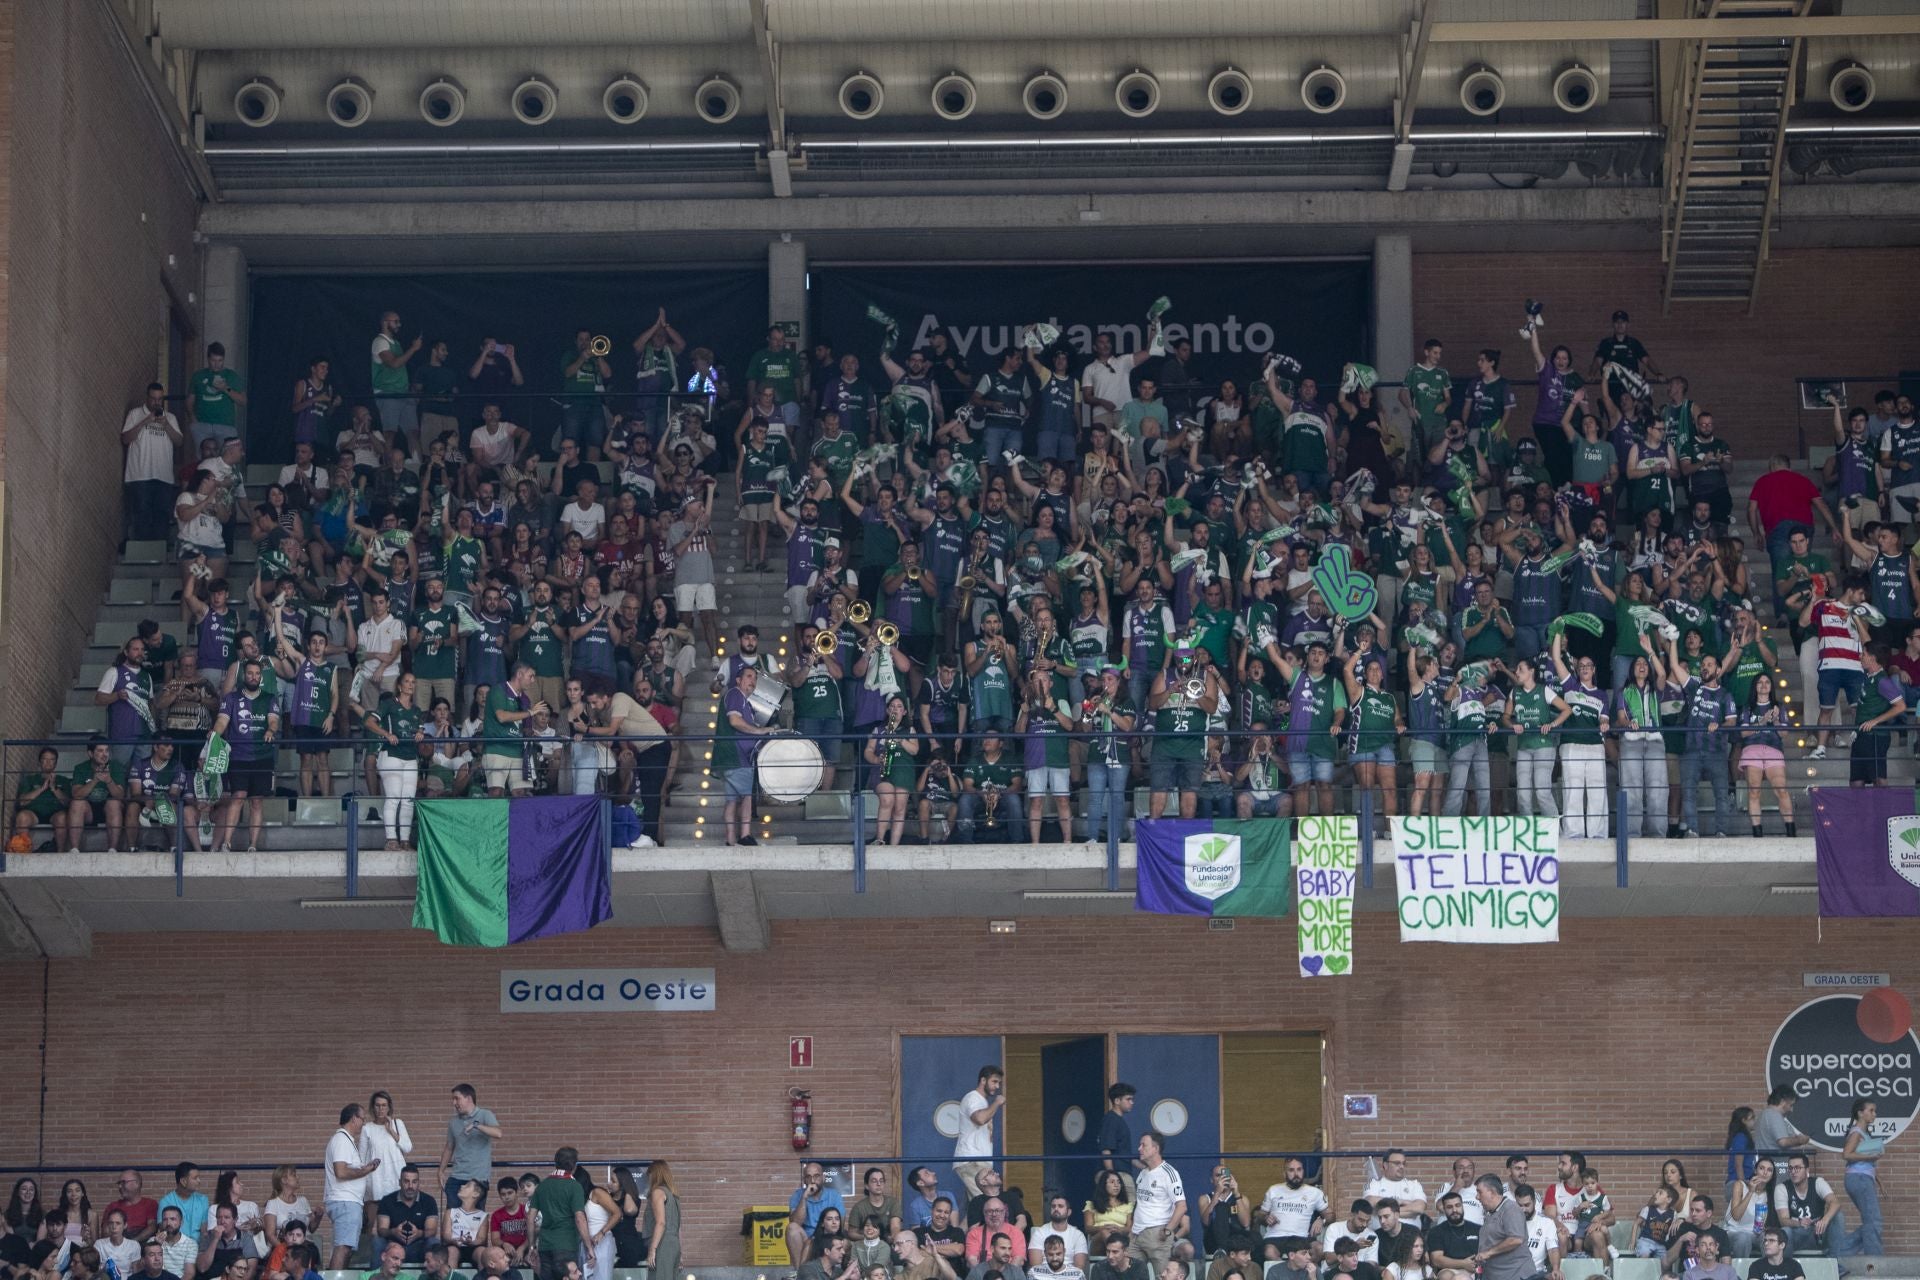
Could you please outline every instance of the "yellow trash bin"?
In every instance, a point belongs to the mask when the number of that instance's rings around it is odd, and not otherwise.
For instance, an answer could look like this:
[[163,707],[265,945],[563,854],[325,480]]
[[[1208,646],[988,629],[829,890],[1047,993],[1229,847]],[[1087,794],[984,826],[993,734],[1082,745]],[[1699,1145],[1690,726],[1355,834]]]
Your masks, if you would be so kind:
[[786,1227],[791,1213],[784,1205],[761,1205],[751,1207],[743,1213],[741,1231],[747,1240],[747,1264],[751,1266],[786,1266],[790,1261],[786,1246]]

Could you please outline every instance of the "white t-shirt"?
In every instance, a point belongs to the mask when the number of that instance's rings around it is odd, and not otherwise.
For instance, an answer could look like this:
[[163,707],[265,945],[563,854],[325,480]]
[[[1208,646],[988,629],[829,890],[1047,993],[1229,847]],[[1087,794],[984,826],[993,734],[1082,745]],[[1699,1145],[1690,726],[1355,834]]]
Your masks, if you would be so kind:
[[605,506],[598,502],[583,510],[576,501],[566,504],[558,518],[559,522],[566,530],[579,533],[584,540],[595,540],[600,537],[607,522]]
[[1115,412],[1134,397],[1130,382],[1130,372],[1140,358],[1140,352],[1114,356],[1104,363],[1096,359],[1084,368],[1081,378],[1082,387],[1087,396],[1108,401],[1116,407],[1113,411],[1098,410],[1103,413]]
[[117,1265],[120,1277],[131,1277],[139,1267],[142,1250],[140,1242],[129,1237],[124,1239],[116,1247],[108,1237],[101,1236],[92,1243],[104,1262],[111,1262]]
[[1271,1185],[1261,1203],[1260,1210],[1274,1220],[1262,1229],[1266,1238],[1291,1237],[1308,1237],[1314,1215],[1326,1211],[1328,1203],[1325,1195],[1319,1188],[1307,1183],[1294,1190],[1283,1182]]
[[[362,1142],[369,1157],[380,1157],[382,1164],[367,1177],[368,1197],[377,1200],[399,1190],[403,1166],[414,1145],[404,1121],[394,1116],[393,1120],[398,1139],[383,1126],[369,1120],[362,1130]],[[367,624],[363,624],[356,636],[363,652],[368,641]],[[381,648],[391,644],[392,637],[376,638]]]
[[365,1176],[343,1180],[336,1177],[335,1168],[336,1161],[357,1169],[364,1163],[359,1143],[343,1128],[337,1130],[327,1144],[324,1160],[324,1198],[327,1203],[346,1202],[363,1204],[366,1181]]
[[[144,426],[128,441],[123,480],[128,482],[149,481],[174,481],[175,445],[165,429],[159,426],[149,424]],[[122,431],[147,421],[148,411],[143,405],[130,410],[123,421]],[[162,417],[168,425],[178,430],[177,422],[170,412],[163,412]]]
[[294,484],[298,480],[308,489],[315,493],[324,493],[330,490],[330,475],[326,468],[315,464],[310,464],[303,478],[298,464],[290,463],[283,466],[279,474],[278,483],[284,488]]
[[1072,1263],[1072,1251],[1057,1272],[1043,1264],[1028,1269],[1028,1280],[1039,1278],[1046,1280],[1085,1280],[1085,1273]]
[[1321,1252],[1331,1258],[1338,1240],[1351,1237],[1362,1244],[1358,1255],[1359,1261],[1377,1264],[1378,1256],[1377,1238],[1370,1224],[1357,1232],[1351,1228],[1346,1218],[1331,1223],[1323,1230],[1321,1241]]
[[374,655],[404,646],[407,630],[405,624],[390,613],[384,618],[376,620],[371,618],[361,623],[356,631],[359,656],[364,661],[370,660]]
[[1183,1184],[1178,1174],[1169,1163],[1164,1162],[1155,1168],[1142,1170],[1137,1174],[1135,1192],[1136,1204],[1132,1228],[1135,1234],[1167,1225],[1173,1218],[1178,1205],[1184,1198]]
[[1383,1197],[1393,1197],[1401,1206],[1402,1219],[1413,1216],[1417,1211],[1409,1209],[1409,1204],[1425,1204],[1426,1195],[1420,1181],[1411,1178],[1389,1179],[1376,1177],[1367,1186],[1362,1197],[1376,1204]]
[[982,1091],[975,1089],[967,1093],[961,1101],[960,1131],[955,1142],[954,1155],[957,1160],[978,1160],[991,1158],[992,1153],[992,1118],[985,1124],[976,1124],[972,1119],[973,1114],[986,1109],[990,1104]]
[[1065,1271],[1058,1273],[1050,1272],[1043,1263],[1030,1269],[1030,1275],[1066,1275],[1067,1271],[1077,1271],[1073,1261],[1076,1256],[1087,1253],[1089,1248],[1088,1242],[1083,1232],[1070,1223],[1065,1229],[1055,1229],[1050,1221],[1034,1228],[1028,1237],[1028,1246],[1030,1254],[1039,1254],[1044,1261],[1044,1246],[1048,1239],[1057,1236],[1065,1243]]
[[212,505],[202,508],[200,513],[190,518],[184,518],[183,513],[198,500],[197,494],[184,492],[176,499],[175,514],[180,540],[191,543],[199,547],[224,549],[225,543],[223,528],[219,520],[212,515]]
[[470,447],[474,461],[482,465],[493,467],[503,466],[513,460],[514,450],[511,424],[501,421],[490,429],[484,424],[473,432],[470,439]]
[[1543,1214],[1537,1212],[1525,1221],[1527,1241],[1527,1247],[1532,1257],[1534,1266],[1538,1271],[1547,1268],[1549,1251],[1558,1247],[1558,1227],[1556,1222]]

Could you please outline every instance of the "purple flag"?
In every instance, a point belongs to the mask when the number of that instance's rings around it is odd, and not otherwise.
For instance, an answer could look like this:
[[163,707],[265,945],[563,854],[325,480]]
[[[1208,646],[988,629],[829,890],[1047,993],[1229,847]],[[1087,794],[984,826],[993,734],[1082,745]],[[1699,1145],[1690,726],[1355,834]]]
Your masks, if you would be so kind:
[[1916,814],[1915,791],[1904,787],[1812,788],[1820,916],[1896,917],[1920,915],[1920,815]]

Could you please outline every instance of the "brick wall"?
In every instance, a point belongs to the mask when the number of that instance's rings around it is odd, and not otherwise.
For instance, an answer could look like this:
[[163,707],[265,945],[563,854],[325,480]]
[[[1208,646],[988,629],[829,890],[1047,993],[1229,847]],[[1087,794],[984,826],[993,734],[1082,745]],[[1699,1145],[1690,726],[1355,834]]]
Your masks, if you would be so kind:
[[1920,367],[1920,328],[1914,323],[1908,285],[1920,272],[1920,249],[1779,250],[1764,269],[1757,311],[1751,316],[1739,305],[1680,304],[1665,318],[1659,312],[1664,270],[1657,254],[1416,254],[1413,265],[1415,346],[1434,336],[1446,344],[1445,365],[1455,376],[1473,377],[1475,352],[1485,346],[1502,350],[1502,368],[1519,395],[1518,422],[1531,421],[1533,358],[1516,331],[1527,296],[1547,303],[1543,348],[1565,342],[1583,373],[1616,308],[1631,312],[1633,329],[1663,373],[1686,375],[1693,398],[1715,414],[1719,434],[1748,459],[1782,451],[1797,456],[1802,424],[1810,444],[1831,444],[1829,419],[1797,413],[1796,376],[1887,373]]
[[[450,1084],[471,1079],[506,1127],[500,1155],[532,1162],[571,1142],[589,1154],[669,1157],[682,1174],[691,1262],[738,1261],[738,1213],[747,1204],[781,1201],[795,1183],[784,1093],[794,1083],[814,1091],[816,1152],[854,1156],[896,1152],[895,1050],[900,1027],[943,1034],[1274,1029],[1323,1031],[1328,1043],[1325,1108],[1335,1147],[1516,1148],[1544,1156],[1560,1146],[1719,1147],[1730,1107],[1764,1100],[1764,1057],[1775,1026],[1806,999],[1801,970],[1890,970],[1897,985],[1915,981],[1920,943],[1902,922],[1827,922],[1820,938],[1811,919],[1567,919],[1557,948],[1402,947],[1386,914],[1360,917],[1354,978],[1297,981],[1288,922],[1244,921],[1230,934],[1180,919],[1027,919],[1013,937],[988,937],[984,920],[779,921],[766,953],[727,954],[704,929],[603,930],[493,953],[450,950],[414,933],[99,936],[93,958],[48,967],[44,1149],[48,1168],[119,1163],[317,1161],[339,1105],[390,1088],[427,1161],[437,1156]],[[714,967],[720,1004],[715,1014],[499,1015],[497,972],[504,967],[617,967],[633,965]],[[41,964],[16,962],[0,966],[0,1171],[33,1161],[40,1144]],[[1920,1253],[1920,1131],[1896,1141],[1883,1165],[1890,1252]],[[1596,1157],[1611,1191],[1636,1208],[1655,1181],[1657,1160]],[[1337,1116],[1341,1092],[1377,1092],[1380,1120],[1348,1123]],[[786,1069],[788,1035],[816,1036],[814,1070]],[[1695,1186],[1719,1196],[1720,1161],[1693,1162]],[[1433,1188],[1447,1173],[1440,1159],[1415,1159],[1413,1172]],[[1334,1199],[1355,1192],[1350,1170],[1335,1173]],[[1837,1161],[1819,1160],[1838,1186]]]
[[120,528],[120,418],[158,372],[169,307],[191,314],[187,294],[199,288],[198,254],[191,240],[197,207],[162,130],[110,29],[110,5],[94,0],[62,5],[0,2],[0,126],[8,140],[0,185],[0,241],[6,256],[0,283],[0,346],[5,346],[3,415],[0,419],[0,478],[7,488],[4,596],[0,601],[0,734],[20,736],[47,733],[75,671],[114,557]]

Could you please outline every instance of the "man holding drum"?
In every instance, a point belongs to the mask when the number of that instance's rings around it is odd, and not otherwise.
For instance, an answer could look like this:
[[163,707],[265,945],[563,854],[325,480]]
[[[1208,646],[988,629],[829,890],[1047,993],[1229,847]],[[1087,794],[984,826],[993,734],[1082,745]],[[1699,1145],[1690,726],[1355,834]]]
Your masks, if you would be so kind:
[[728,845],[757,845],[752,833],[755,761],[760,739],[773,731],[759,723],[754,709],[753,695],[758,677],[758,668],[745,664],[736,671],[731,688],[727,691],[713,745],[712,770],[725,778],[724,842]]

